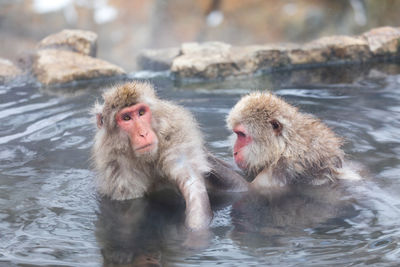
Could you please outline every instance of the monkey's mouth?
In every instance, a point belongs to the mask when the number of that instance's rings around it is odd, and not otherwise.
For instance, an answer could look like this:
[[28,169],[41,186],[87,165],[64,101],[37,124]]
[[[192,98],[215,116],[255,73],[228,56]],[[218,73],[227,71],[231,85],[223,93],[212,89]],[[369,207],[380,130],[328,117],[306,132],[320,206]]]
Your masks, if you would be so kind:
[[247,164],[240,153],[238,152],[240,151],[234,151],[233,154],[234,160],[236,164],[239,168],[243,170],[247,169]]
[[151,144],[146,144],[146,145],[133,149],[137,152],[145,152],[151,150],[154,145],[154,143],[149,143]]

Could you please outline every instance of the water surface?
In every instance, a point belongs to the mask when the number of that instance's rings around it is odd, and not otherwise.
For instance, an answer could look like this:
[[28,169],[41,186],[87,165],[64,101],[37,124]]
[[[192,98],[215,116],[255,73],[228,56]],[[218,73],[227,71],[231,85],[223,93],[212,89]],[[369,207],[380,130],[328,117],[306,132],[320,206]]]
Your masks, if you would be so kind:
[[[357,185],[351,184],[350,204],[328,218],[314,220],[310,210],[317,210],[320,206],[298,206],[297,215],[291,215],[291,204],[282,205],[284,224],[272,222],[261,202],[248,202],[240,196],[212,198],[214,219],[209,232],[189,233],[183,227],[184,207],[179,197],[168,195],[166,204],[161,197],[121,202],[115,202],[97,198],[93,182],[95,175],[91,169],[90,152],[95,126],[88,111],[95,100],[100,98],[103,84],[65,90],[53,90],[27,85],[0,88],[0,264],[24,266],[95,266],[157,262],[167,266],[252,266],[267,265],[292,266],[351,265],[380,264],[384,266],[395,266],[400,256],[399,242],[400,238],[400,140],[400,66],[388,64],[365,68],[339,68],[295,71],[258,77],[206,83],[177,83],[165,76],[151,79],[161,97],[175,101],[191,110],[199,121],[209,149],[220,158],[232,162],[228,138],[230,134],[225,128],[225,116],[242,95],[254,90],[269,88],[303,111],[317,115],[346,140],[345,150],[349,158],[364,165],[368,182]],[[299,215],[306,214],[311,221],[302,221]],[[295,196],[292,203],[299,203]]]

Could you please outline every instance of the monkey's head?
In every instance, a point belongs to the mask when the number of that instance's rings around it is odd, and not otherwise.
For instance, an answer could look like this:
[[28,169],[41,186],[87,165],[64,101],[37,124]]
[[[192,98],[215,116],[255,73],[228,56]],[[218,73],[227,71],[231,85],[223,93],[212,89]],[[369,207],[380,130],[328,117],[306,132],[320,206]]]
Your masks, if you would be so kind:
[[130,148],[137,157],[141,157],[150,156],[156,154],[158,146],[158,139],[153,128],[152,111],[152,107],[157,100],[154,90],[148,83],[129,82],[121,85],[116,86],[106,91],[103,95],[104,103],[101,107],[99,104],[96,111],[97,124],[98,128],[105,131],[106,135],[113,141],[112,145],[122,150]]
[[292,122],[297,112],[296,108],[288,104],[279,98],[269,93],[256,92],[245,96],[236,104],[230,112],[227,118],[227,125],[236,135],[236,140],[233,149],[233,153],[236,164],[242,169],[252,171],[257,171],[278,161],[286,148],[292,132]]

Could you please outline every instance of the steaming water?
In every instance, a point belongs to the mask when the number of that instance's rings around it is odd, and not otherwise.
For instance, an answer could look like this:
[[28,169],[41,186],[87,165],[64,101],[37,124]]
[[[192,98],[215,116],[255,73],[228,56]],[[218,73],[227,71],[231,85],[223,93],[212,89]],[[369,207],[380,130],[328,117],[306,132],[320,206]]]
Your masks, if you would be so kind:
[[[71,90],[47,90],[30,86],[0,87],[0,265],[41,266],[101,266],[109,263],[134,265],[153,262],[169,266],[257,266],[261,265],[280,266],[363,265],[396,266],[400,257],[400,178],[400,68],[394,64],[360,70],[331,69],[326,76],[317,71],[308,70],[253,78],[212,83],[176,84],[167,77],[152,78],[161,97],[172,100],[190,109],[199,121],[209,148],[219,157],[231,162],[228,137],[230,133],[225,128],[224,118],[237,100],[251,90],[269,87],[303,111],[314,114],[322,119],[346,140],[345,150],[351,159],[361,163],[368,172],[368,181],[357,185],[351,182],[350,204],[343,208],[343,212],[334,212],[326,218],[314,211],[321,207],[311,201],[304,206],[297,196],[280,208],[282,223],[274,221],[276,215],[257,202],[248,202],[243,196],[213,197],[214,220],[209,231],[200,233],[187,232],[183,227],[184,207],[179,197],[169,195],[166,203],[162,196],[119,203],[97,198],[93,182],[95,175],[90,167],[90,150],[95,127],[88,112],[92,103],[101,96],[101,85]],[[300,203],[293,212],[292,203]],[[323,213],[329,212],[331,207],[327,205]]]

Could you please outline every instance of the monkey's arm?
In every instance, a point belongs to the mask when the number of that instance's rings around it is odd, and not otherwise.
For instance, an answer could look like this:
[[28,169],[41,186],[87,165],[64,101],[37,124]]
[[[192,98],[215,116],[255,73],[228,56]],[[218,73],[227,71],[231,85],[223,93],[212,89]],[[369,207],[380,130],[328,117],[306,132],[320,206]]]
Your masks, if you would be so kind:
[[248,191],[248,183],[241,175],[234,171],[232,166],[225,162],[217,158],[208,152],[207,155],[207,159],[211,167],[211,171],[205,175],[205,181],[208,189],[214,191],[242,192]]
[[185,200],[186,206],[186,226],[193,230],[198,230],[207,228],[211,221],[212,217],[212,213],[208,196],[206,188],[201,176],[190,174],[192,175],[181,177],[177,180],[177,185]]

